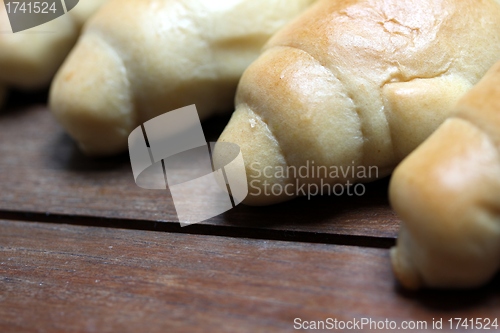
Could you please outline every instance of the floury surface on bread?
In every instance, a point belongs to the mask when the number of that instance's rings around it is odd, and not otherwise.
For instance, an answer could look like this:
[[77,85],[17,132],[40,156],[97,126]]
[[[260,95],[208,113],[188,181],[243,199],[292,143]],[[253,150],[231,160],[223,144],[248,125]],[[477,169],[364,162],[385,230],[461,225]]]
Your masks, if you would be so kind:
[[234,106],[234,96],[239,78],[248,65],[259,56],[262,47],[272,34],[305,9],[313,0],[232,0],[224,1],[186,0],[111,0],[89,23],[78,44],[57,75],[51,88],[50,107],[57,118],[85,153],[93,155],[115,154],[126,150],[128,134],[137,126],[148,120],[164,113],[187,105],[196,104],[200,117],[205,118],[217,111],[232,110]]
[[[249,193],[244,203],[255,205],[273,204],[304,194],[299,188],[305,184],[324,188],[326,184],[342,184],[371,181],[375,173],[346,173],[346,177],[319,177],[281,176],[280,169],[298,169],[307,165],[368,170],[376,166],[378,178],[388,175],[398,163],[430,135],[447,117],[460,97],[471,88],[500,57],[500,6],[495,0],[359,0],[341,1],[319,0],[298,18],[277,33],[267,44],[261,56],[245,72],[239,84],[236,99],[236,110],[219,140],[240,145],[245,163]],[[224,159],[224,151],[215,149],[215,159]]]
[[391,204],[402,220],[397,246],[391,250],[392,265],[399,281],[407,288],[433,287],[438,288],[468,288],[477,287],[491,280],[500,268],[500,62],[498,62],[473,89],[459,101],[452,116],[443,123],[434,134],[398,166],[391,181],[390,190]]
[[94,13],[106,0],[88,0],[80,1],[77,6],[66,14],[42,25],[21,32],[11,33],[11,28],[4,1],[0,0],[0,31],[4,32],[0,34],[0,85],[11,86],[22,89],[34,89],[48,86],[55,73],[76,42],[80,31],[86,19]]

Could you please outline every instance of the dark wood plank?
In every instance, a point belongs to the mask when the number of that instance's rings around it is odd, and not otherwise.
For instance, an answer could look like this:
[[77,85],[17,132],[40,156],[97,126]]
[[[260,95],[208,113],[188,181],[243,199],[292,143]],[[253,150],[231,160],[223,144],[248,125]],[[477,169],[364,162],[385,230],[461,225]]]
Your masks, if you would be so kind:
[[[24,218],[19,216],[5,215],[5,213],[27,212],[35,214],[34,219],[46,219],[44,215],[68,217],[81,221],[87,217],[99,217],[123,221],[122,226],[139,223],[146,229],[177,228],[175,211],[171,198],[166,191],[151,191],[138,188],[134,182],[127,154],[105,159],[91,159],[82,155],[43,105],[39,104],[31,107],[21,106],[0,114],[0,210],[4,212],[4,218]],[[225,227],[212,230],[231,235],[235,233],[247,235],[252,232],[257,237],[349,244],[353,243],[387,247],[393,243],[397,233],[399,221],[389,207],[387,199],[387,180],[382,180],[367,186],[366,195],[362,197],[332,197],[314,198],[309,201],[303,198],[271,207],[254,208],[241,205],[229,212],[206,221],[200,225],[187,227],[192,232],[210,232],[207,227]],[[204,123],[207,139],[215,140],[229,118],[225,116]],[[168,222],[159,227],[158,221]]]
[[378,321],[393,320],[400,325],[402,321],[425,320],[432,326],[432,318],[487,318],[500,316],[500,285],[498,280],[481,289],[468,292],[423,292],[415,294],[401,292],[395,284],[390,268],[388,250],[346,246],[165,233],[148,231],[126,230],[38,223],[0,221],[0,332],[62,331],[115,332],[265,332],[292,331],[295,317],[306,321],[330,319],[347,320],[366,318]]

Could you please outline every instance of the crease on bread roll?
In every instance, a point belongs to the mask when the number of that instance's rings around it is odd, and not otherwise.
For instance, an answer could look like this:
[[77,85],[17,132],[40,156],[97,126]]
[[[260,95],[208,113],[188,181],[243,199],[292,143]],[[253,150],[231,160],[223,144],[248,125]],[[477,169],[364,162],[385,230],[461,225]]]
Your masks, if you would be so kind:
[[[219,1],[185,0],[125,0],[111,1],[98,12],[89,23],[77,45],[55,78],[50,92],[50,108],[58,119],[84,152],[91,155],[108,155],[126,150],[128,133],[136,126],[160,114],[191,104],[195,104],[202,120],[218,111],[231,110],[234,105],[234,95],[238,81],[245,68],[258,56],[262,47],[272,34],[306,8],[313,0],[241,0]],[[94,46],[101,62],[92,62],[87,59],[94,51]]]
[[460,100],[452,117],[445,121],[431,137],[401,163],[395,171],[390,186],[390,198],[393,208],[402,219],[402,223],[397,244],[391,251],[392,264],[396,276],[404,287],[415,289],[423,287],[446,288],[472,288],[487,283],[500,268],[500,62],[497,62],[479,83]]
[[22,89],[37,89],[48,85],[69,52],[76,42],[81,28],[84,22],[106,0],[88,0],[80,1],[78,5],[66,14],[42,25],[23,31],[15,33],[10,33],[11,29],[4,1],[0,0],[0,31],[5,32],[0,34],[0,82],[5,85],[12,86]]
[[[299,17],[281,30],[267,44],[263,53],[244,73],[238,87],[235,112],[218,141],[239,144],[245,160],[249,191],[244,203],[252,205],[264,205],[278,203],[303,194],[302,185],[343,184],[368,181],[388,175],[399,162],[414,149],[443,122],[461,96],[473,86],[500,57],[500,6],[494,1],[452,0],[404,0],[334,1],[320,0]],[[318,176],[319,166],[334,167],[338,170],[348,170],[347,174]],[[296,170],[308,166],[309,174],[304,177],[292,172],[280,173],[280,169]],[[377,174],[360,173],[352,174],[350,170],[368,170],[375,165]],[[215,149],[215,159],[225,160],[221,154]]]
[[67,13],[75,22],[77,26],[81,29],[89,18],[95,13],[96,13],[103,4],[109,0],[80,0],[74,8]]

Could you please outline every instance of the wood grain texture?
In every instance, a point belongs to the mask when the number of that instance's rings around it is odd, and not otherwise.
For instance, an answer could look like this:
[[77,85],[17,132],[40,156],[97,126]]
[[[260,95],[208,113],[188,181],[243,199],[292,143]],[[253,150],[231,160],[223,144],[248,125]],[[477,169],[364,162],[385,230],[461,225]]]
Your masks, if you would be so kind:
[[[359,197],[318,197],[308,201],[305,197],[275,206],[258,208],[242,206],[197,225],[179,230],[172,200],[167,191],[154,191],[138,188],[134,182],[127,154],[105,159],[91,159],[82,155],[42,103],[38,105],[14,107],[0,114],[0,209],[2,217],[24,219],[27,213],[33,213],[31,219],[70,219],[75,223],[92,224],[91,220],[101,225],[185,232],[230,235],[240,235],[250,237],[327,243],[356,244],[379,247],[388,247],[393,244],[398,230],[399,220],[391,210],[387,200],[387,180],[382,180],[367,186],[366,195]],[[228,120],[227,116],[204,123],[207,140],[215,140]],[[95,220],[94,216],[105,220]]]
[[466,292],[423,292],[416,294],[400,292],[390,270],[388,251],[383,249],[195,235],[23,222],[1,220],[0,228],[0,332],[9,332],[270,332],[293,331],[293,318],[305,320],[325,320],[329,318],[344,320],[367,318],[374,320],[393,320],[399,323],[405,320],[424,320],[432,322],[432,318],[492,318],[500,314],[500,290],[498,281],[478,290]]

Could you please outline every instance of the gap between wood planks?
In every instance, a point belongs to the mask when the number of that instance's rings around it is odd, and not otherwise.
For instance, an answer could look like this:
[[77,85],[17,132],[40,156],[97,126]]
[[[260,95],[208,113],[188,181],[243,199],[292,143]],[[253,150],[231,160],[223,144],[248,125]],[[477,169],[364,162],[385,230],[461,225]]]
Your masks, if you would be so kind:
[[39,222],[98,227],[176,233],[217,236],[284,241],[341,245],[366,247],[373,248],[388,249],[395,245],[395,239],[388,237],[379,237],[355,235],[316,233],[318,232],[296,231],[267,229],[221,225],[209,225],[195,224],[182,228],[178,222],[159,222],[144,220],[75,215],[34,213],[0,210],[0,219],[7,220],[14,220],[22,222]]

